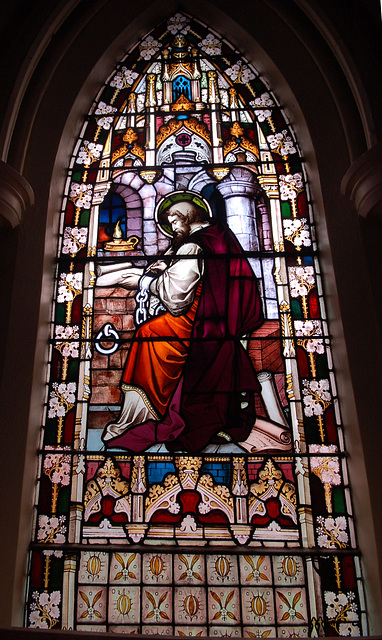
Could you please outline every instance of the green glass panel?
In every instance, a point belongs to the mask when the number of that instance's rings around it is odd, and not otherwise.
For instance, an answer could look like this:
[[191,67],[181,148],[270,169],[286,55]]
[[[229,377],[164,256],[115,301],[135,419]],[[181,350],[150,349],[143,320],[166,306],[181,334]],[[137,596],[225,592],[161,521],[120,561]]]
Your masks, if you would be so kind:
[[290,204],[288,202],[282,201],[281,204],[282,217],[285,218],[290,218],[292,217]]
[[347,513],[344,493],[343,489],[340,487],[334,487],[333,490],[333,503],[334,511],[339,514],[343,514]]

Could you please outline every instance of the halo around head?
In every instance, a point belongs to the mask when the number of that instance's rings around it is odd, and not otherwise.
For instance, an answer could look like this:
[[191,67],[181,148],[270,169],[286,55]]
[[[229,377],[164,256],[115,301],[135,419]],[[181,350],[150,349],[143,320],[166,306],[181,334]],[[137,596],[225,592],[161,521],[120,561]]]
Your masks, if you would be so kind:
[[161,199],[156,206],[155,211],[155,221],[165,235],[169,237],[173,237],[173,232],[169,223],[164,218],[164,214],[170,206],[182,202],[191,202],[207,212],[209,217],[212,218],[212,212],[209,203],[199,194],[189,191],[175,191],[168,194]]

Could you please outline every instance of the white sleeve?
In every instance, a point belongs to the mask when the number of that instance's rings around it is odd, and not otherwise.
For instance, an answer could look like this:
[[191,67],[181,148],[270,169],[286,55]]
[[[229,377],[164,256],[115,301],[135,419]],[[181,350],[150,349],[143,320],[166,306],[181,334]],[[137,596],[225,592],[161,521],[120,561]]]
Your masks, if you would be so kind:
[[187,257],[193,255],[198,256],[202,251],[198,245],[193,243],[186,243],[179,248],[174,259],[168,268],[155,280],[150,284],[150,289],[154,295],[158,296],[164,305],[172,315],[178,316],[187,311],[192,304],[194,300],[196,288],[201,278],[203,271],[203,261],[199,258],[195,258]]

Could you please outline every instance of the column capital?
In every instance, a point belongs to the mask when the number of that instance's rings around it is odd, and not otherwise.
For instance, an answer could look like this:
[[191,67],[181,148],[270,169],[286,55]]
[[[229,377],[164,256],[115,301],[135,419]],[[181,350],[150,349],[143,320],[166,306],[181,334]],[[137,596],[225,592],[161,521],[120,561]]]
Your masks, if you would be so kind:
[[378,143],[355,160],[344,175],[341,184],[341,193],[354,202],[358,214],[366,218],[371,210],[379,204],[382,212],[382,143]]
[[20,224],[23,216],[28,209],[34,202],[34,194],[32,188],[25,178],[15,169],[11,166],[0,160],[0,229],[3,230],[14,228]]
[[229,175],[215,186],[225,199],[234,196],[242,196],[250,198],[250,197],[257,196],[262,192],[261,188],[254,173],[245,167],[237,166],[239,167],[233,167]]

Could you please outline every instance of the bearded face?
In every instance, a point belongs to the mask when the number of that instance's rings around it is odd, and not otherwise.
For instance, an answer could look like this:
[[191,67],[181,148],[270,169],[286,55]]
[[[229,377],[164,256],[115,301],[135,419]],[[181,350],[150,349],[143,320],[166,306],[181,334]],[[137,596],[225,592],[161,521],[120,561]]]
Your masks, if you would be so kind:
[[192,229],[191,225],[195,222],[199,222],[208,220],[208,213],[200,208],[189,202],[184,201],[172,205],[166,212],[167,220],[171,227],[173,235],[172,247],[176,250],[190,234]]
[[173,232],[173,236],[172,245],[175,250],[181,245],[185,238],[189,236],[191,230],[187,215],[185,215],[186,212],[181,211],[182,204],[186,203],[181,203],[178,205],[174,205],[170,207],[167,214],[167,218]]
[[176,249],[182,244],[185,238],[189,236],[191,231],[190,226],[187,222],[183,221],[179,221],[181,222],[175,228],[172,226],[174,234],[173,236],[172,243],[173,248]]

